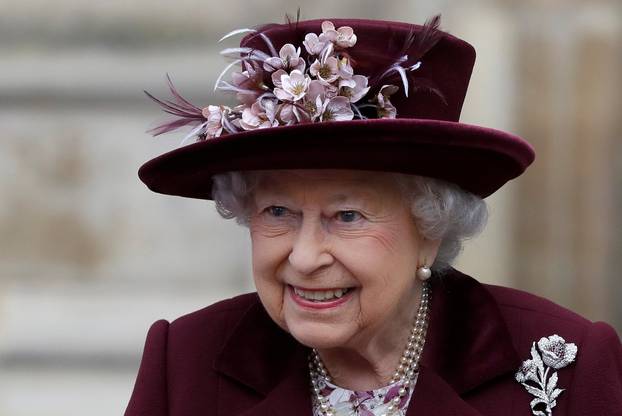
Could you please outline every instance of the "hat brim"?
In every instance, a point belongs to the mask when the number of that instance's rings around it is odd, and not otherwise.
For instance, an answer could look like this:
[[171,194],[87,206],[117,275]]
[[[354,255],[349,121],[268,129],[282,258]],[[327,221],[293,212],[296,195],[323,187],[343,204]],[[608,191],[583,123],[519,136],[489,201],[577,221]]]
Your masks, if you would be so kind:
[[439,178],[453,183],[483,198],[490,195],[510,180],[520,175],[534,159],[535,153],[531,145],[519,137],[502,131],[463,123],[422,119],[371,119],[367,120],[340,121],[310,123],[240,132],[198,142],[171,151],[146,162],[139,170],[139,176],[149,189],[159,193],[194,198],[211,199],[212,175],[230,171],[289,169],[344,169],[395,172]]

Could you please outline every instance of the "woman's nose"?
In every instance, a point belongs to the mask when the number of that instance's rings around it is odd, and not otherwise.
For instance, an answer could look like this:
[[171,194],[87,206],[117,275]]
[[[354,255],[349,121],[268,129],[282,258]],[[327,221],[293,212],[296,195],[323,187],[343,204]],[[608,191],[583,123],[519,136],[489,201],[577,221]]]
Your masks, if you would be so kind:
[[303,219],[297,235],[294,241],[289,258],[289,262],[294,269],[299,273],[305,275],[309,275],[322,268],[331,264],[334,259],[328,248],[325,232],[320,221],[308,220]]

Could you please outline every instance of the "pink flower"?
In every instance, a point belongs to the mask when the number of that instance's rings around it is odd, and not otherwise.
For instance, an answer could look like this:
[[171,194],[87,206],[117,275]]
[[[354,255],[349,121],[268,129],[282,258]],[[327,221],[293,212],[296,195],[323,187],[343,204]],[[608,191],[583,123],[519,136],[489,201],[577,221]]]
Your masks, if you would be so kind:
[[321,114],[323,107],[323,103],[326,98],[327,86],[318,80],[311,80],[307,94],[303,102],[303,107],[306,112],[301,112],[301,119],[308,121],[315,121]]
[[223,118],[227,117],[228,113],[231,111],[229,107],[223,106],[219,106],[209,105],[209,107],[203,108],[202,112],[203,116],[207,119],[206,134],[206,138],[212,138],[219,137],[223,130]]
[[307,92],[311,79],[301,71],[297,70],[293,70],[289,75],[285,74],[281,74],[281,87],[274,88],[274,93],[279,100],[286,101],[297,101],[303,98]]
[[232,83],[236,90],[236,98],[241,102],[245,104],[250,105],[269,88],[263,83],[263,72],[260,68],[256,68],[246,63],[246,70],[242,72],[232,72]]
[[352,28],[348,26],[344,26],[339,28],[335,30],[335,27],[333,23],[329,21],[324,21],[322,24],[322,34],[331,41],[338,46],[342,48],[348,48],[356,45],[357,37],[354,33]]
[[310,118],[304,109],[298,104],[286,103],[282,103],[280,107],[278,114],[280,121],[285,125],[289,125],[296,124],[302,122],[309,122]]
[[282,87],[281,78],[282,75],[288,75],[287,71],[283,70],[284,69],[280,69],[272,73],[271,78],[273,83],[275,87],[281,88]]
[[376,98],[377,102],[377,110],[379,118],[396,118],[396,108],[390,103],[389,97],[399,90],[399,87],[392,85],[383,85],[380,90]]
[[342,57],[338,62],[338,66],[339,76],[344,79],[348,79],[352,77],[354,75],[354,71],[353,68],[350,63],[349,59],[345,57]]
[[279,125],[279,122],[276,118],[276,114],[278,107],[275,99],[263,99],[257,101],[250,107],[244,108],[240,122],[240,126],[245,130],[252,130],[262,128],[275,127]]
[[333,98],[339,95],[339,87],[333,84],[327,84],[329,85],[324,85],[325,89],[325,96],[328,98]]
[[280,108],[279,114],[279,118],[284,124],[288,125],[303,122],[312,122],[317,120],[321,114],[323,103],[326,96],[326,87],[320,81],[312,80],[309,85],[307,92],[302,100],[297,103],[283,103]]
[[285,103],[280,105],[278,115],[279,119],[286,125],[290,125],[295,124],[299,122],[299,117],[294,104]]
[[315,33],[309,33],[305,35],[305,40],[302,42],[309,55],[320,55],[327,45],[332,42],[326,36],[322,34],[318,37]]
[[359,75],[355,75],[350,79],[341,79],[339,83],[340,92],[338,93],[341,95],[349,98],[350,102],[355,103],[361,99],[366,95],[370,88],[368,85],[368,80],[366,76]]
[[281,48],[279,52],[279,57],[271,57],[265,60],[263,66],[264,70],[271,72],[280,69],[284,69],[287,71],[297,70],[304,72],[306,65],[304,59],[300,58],[301,48],[296,49],[293,45],[288,43]]
[[354,113],[350,106],[350,102],[347,97],[338,96],[327,100],[321,105],[322,110],[320,116],[320,121],[341,121],[352,120],[354,117]]
[[329,84],[335,81],[339,78],[339,74],[338,61],[336,57],[332,56],[329,56],[320,62],[317,58],[311,66],[309,70],[310,74],[316,77],[325,83]]

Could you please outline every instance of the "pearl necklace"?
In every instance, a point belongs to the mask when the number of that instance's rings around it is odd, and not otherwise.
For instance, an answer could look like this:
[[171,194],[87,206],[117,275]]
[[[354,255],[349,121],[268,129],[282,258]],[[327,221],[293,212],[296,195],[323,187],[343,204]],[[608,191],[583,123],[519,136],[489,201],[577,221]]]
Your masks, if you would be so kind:
[[[393,414],[398,408],[399,404],[414,386],[414,380],[419,370],[419,361],[425,341],[429,318],[429,305],[431,298],[431,290],[429,282],[424,282],[422,288],[422,293],[419,307],[414,324],[411,330],[406,347],[400,359],[400,362],[396,370],[391,379],[390,384],[398,382],[402,383],[397,396],[393,398],[391,403],[388,408],[388,412],[387,416]],[[330,403],[328,398],[322,395],[321,390],[321,381],[331,382],[332,380],[321,359],[317,351],[313,349],[309,357],[309,366],[313,393],[320,407],[320,410],[323,416],[333,416],[337,413]]]

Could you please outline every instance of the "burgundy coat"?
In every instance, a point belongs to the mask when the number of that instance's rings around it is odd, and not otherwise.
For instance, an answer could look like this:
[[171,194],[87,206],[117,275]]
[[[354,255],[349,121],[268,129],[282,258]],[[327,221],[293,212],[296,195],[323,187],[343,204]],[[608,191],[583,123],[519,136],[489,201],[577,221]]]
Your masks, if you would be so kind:
[[[622,347],[615,331],[604,322],[593,323],[549,301],[518,290],[483,284],[453,269],[440,279],[434,280],[429,332],[421,362],[421,370],[408,410],[407,416],[434,415],[476,416],[480,415],[527,416],[532,414],[529,404],[533,398],[515,379],[514,375],[521,362],[529,358],[532,343],[543,337],[557,334],[578,347],[576,362],[558,370],[558,387],[565,389],[558,398],[553,416],[622,415]],[[310,385],[307,366],[308,350],[279,328],[267,315],[256,294],[252,293],[226,300],[180,318],[171,323],[161,320],[153,324],[148,334],[142,361],[132,396],[126,411],[125,416],[249,416],[272,415],[288,416],[311,415]]]

